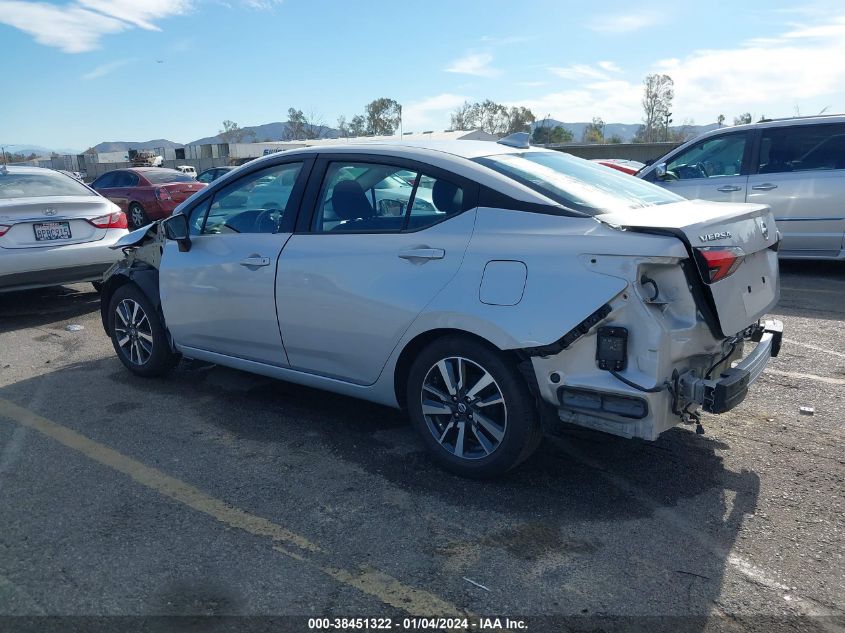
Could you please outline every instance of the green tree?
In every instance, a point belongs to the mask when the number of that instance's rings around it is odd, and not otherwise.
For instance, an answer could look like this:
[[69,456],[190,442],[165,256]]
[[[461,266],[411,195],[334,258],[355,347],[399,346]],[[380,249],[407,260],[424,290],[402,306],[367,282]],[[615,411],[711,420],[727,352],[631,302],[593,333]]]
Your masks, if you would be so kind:
[[383,97],[374,100],[365,107],[366,128],[368,134],[377,135],[392,135],[398,127],[401,119],[401,107],[399,103],[393,99]]
[[484,101],[472,103],[466,102],[451,113],[451,127],[455,130],[465,130],[478,129],[493,134],[501,136],[529,130],[536,117],[530,109],[520,106],[507,107],[486,98]]
[[570,143],[574,140],[574,135],[570,130],[559,125],[554,127],[545,126],[541,124],[534,129],[532,136],[532,142],[539,144]]
[[752,121],[752,114],[747,112],[739,116],[734,118],[734,125],[750,124]]
[[717,118],[717,122],[719,127],[721,128],[724,124],[726,118],[724,114],[719,114]]
[[367,132],[367,128],[366,119],[361,115],[356,115],[352,117],[349,126],[349,131],[350,135],[356,137],[360,136],[364,136]]
[[624,142],[621,136],[617,134],[614,134],[609,137],[606,142],[612,144],[621,144]]
[[605,141],[604,134],[605,122],[599,117],[594,117],[591,122],[585,128],[582,137],[582,142],[591,144],[604,143]]

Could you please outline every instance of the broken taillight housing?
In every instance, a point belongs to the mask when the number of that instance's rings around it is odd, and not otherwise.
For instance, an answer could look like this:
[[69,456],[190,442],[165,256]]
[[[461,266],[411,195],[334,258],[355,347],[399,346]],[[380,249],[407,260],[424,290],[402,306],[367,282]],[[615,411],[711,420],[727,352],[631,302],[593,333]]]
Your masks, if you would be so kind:
[[699,266],[705,279],[710,283],[714,283],[729,276],[735,272],[742,263],[745,257],[744,251],[738,247],[728,247],[721,246],[717,247],[702,247],[696,249]]
[[3,236],[11,227],[11,225],[8,225],[0,224],[0,236]]
[[88,222],[97,228],[106,229],[114,228],[123,229],[129,228],[126,215],[122,211],[118,211],[109,214],[88,220]]
[[172,198],[168,190],[164,188],[155,188],[155,194],[156,198],[160,201],[172,201]]

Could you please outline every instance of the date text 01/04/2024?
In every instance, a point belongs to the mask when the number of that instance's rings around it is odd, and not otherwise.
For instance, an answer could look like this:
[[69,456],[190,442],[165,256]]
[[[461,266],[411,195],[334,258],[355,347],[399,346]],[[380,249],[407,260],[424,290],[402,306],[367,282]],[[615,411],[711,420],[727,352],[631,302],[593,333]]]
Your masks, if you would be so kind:
[[518,619],[491,617],[469,618],[410,617],[395,621],[391,618],[356,618],[309,618],[308,623],[309,630],[436,630],[491,630],[514,631],[527,629],[527,625],[523,620]]

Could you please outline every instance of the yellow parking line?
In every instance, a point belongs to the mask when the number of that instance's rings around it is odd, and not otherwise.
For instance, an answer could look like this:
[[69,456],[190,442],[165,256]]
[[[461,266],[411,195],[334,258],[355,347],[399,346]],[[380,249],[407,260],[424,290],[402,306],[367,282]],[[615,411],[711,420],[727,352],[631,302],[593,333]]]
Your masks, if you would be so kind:
[[[191,485],[157,470],[81,434],[0,397],[0,416],[38,432],[86,456],[94,461],[124,474],[144,486],[227,525],[257,536],[269,538],[275,543],[274,551],[311,566],[340,583],[354,588],[377,599],[383,603],[414,615],[445,616],[467,615],[461,609],[429,592],[409,586],[383,572],[367,567],[355,572],[321,564],[315,557],[328,552],[306,538],[270,521],[217,499]],[[297,549],[288,550],[291,545]]]

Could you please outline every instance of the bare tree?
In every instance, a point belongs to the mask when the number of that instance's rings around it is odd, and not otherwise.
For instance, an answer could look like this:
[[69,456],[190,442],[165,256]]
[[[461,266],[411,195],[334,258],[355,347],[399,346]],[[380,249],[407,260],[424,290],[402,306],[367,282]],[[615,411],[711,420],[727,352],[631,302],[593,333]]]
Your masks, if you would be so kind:
[[644,89],[642,104],[644,113],[642,135],[642,141],[649,142],[664,140],[668,137],[668,129],[671,122],[671,105],[674,97],[673,80],[666,74],[650,74],[644,80]]
[[451,113],[451,130],[468,130],[473,129],[472,126],[473,122],[471,119],[472,104],[465,102]]
[[536,119],[535,115],[528,108],[515,106],[510,108],[486,98],[484,101],[472,103],[466,102],[457,108],[451,115],[452,129],[458,130],[480,129],[491,134],[504,135],[519,132],[528,131]]
[[240,143],[248,133],[244,130],[240,128],[238,124],[230,120],[223,120],[223,129],[218,131],[218,135],[220,136],[222,142],[227,143]]
[[344,115],[340,115],[337,120],[337,128],[339,132],[340,137],[346,138],[350,135],[349,130],[349,125]]

